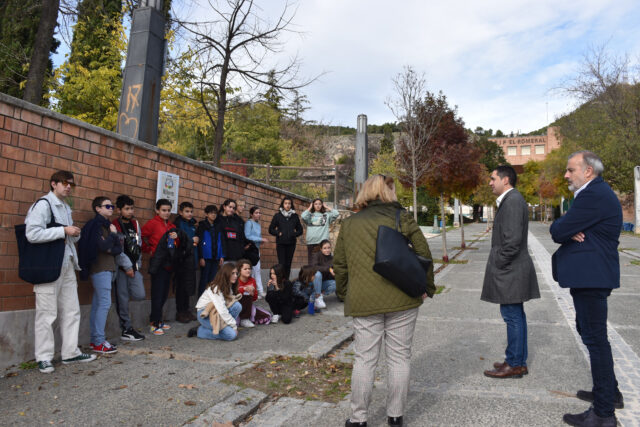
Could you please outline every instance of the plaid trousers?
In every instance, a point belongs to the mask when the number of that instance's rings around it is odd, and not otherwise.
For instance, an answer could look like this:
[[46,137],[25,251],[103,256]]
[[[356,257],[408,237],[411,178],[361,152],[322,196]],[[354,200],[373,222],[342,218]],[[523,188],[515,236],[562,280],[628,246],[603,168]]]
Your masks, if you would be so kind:
[[367,422],[367,412],[371,397],[375,370],[379,357],[381,345],[384,339],[388,371],[387,392],[387,416],[394,417],[403,416],[409,386],[411,350],[414,331],[418,313],[418,308],[408,310],[362,317],[354,317],[353,321],[355,333],[354,345],[355,349],[355,360],[352,373],[351,392],[351,422]]

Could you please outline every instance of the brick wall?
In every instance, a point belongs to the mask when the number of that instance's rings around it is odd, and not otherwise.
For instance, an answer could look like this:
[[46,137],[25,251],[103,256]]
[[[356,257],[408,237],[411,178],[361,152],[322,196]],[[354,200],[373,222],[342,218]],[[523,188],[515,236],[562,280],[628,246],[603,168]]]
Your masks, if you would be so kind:
[[[110,197],[113,203],[119,194],[130,194],[135,200],[137,217],[143,224],[154,215],[157,175],[158,170],[180,175],[180,201],[191,201],[194,205],[197,218],[204,218],[203,208],[209,204],[219,205],[227,198],[242,199],[246,201],[245,215],[252,205],[261,206],[263,235],[267,235],[268,226],[284,194],[291,196],[297,206],[307,205],[308,200],[286,192],[169,152],[139,141],[118,135],[5,95],[0,93],[0,311],[24,310],[34,308],[33,286],[19,279],[17,272],[18,261],[17,248],[13,226],[24,221],[25,214],[33,202],[49,190],[49,177],[58,169],[73,171],[77,185],[72,198],[75,225],[81,226],[92,217],[91,200],[100,194]],[[268,236],[270,241],[262,246],[262,267],[267,268],[277,261],[274,237]],[[90,282],[79,282],[80,304],[90,304],[92,292]],[[306,248],[300,238],[293,265],[301,266],[306,261]],[[149,294],[149,277],[144,280]]]

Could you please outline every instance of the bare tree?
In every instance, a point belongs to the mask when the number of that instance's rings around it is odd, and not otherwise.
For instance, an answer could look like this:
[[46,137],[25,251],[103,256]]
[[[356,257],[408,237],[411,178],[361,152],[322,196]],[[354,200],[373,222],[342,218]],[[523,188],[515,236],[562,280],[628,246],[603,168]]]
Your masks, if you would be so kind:
[[[300,63],[296,56],[283,65],[275,67],[269,64],[271,57],[283,51],[280,37],[287,32],[292,32],[292,21],[295,15],[295,9],[289,2],[285,3],[281,12],[272,23],[261,18],[263,14],[251,0],[227,0],[221,1],[209,0],[209,5],[215,16],[214,21],[200,22],[182,21],[178,23],[192,40],[191,55],[196,61],[196,65],[191,71],[191,80],[201,93],[202,105],[215,130],[213,153],[213,161],[219,165],[224,137],[224,124],[232,85],[243,85],[251,89],[261,86],[270,86],[278,90],[295,90],[307,85],[316,79],[299,80],[298,76]],[[206,94],[214,94],[215,106],[210,101],[212,97]]]
[[400,180],[408,183],[412,186],[414,218],[417,222],[417,190],[419,185],[433,165],[433,159],[429,154],[429,149],[441,119],[447,111],[446,97],[440,92],[437,97],[427,91],[424,75],[418,75],[411,66],[405,66],[403,71],[396,76],[393,80],[395,91],[395,96],[386,100],[386,104],[399,122],[402,132],[397,145],[397,160],[399,169],[404,173]]

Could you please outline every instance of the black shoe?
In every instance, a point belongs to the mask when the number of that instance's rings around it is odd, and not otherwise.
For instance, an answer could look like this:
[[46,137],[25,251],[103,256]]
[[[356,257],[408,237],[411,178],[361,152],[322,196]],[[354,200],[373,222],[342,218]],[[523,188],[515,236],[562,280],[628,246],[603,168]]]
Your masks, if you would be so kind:
[[345,423],[345,427],[367,427],[367,422],[351,422],[350,419],[347,419]]
[[145,336],[136,331],[134,328],[130,327],[122,332],[121,339],[127,341],[137,341],[144,340]]
[[194,328],[190,328],[187,335],[189,338],[193,337],[197,335],[198,327],[192,327]]
[[403,425],[403,417],[401,416],[397,417],[388,417],[388,425],[392,427],[402,427]]
[[[576,396],[580,399],[592,403],[594,402],[594,397],[593,392],[589,391],[582,390],[578,390]],[[614,402],[614,407],[617,409],[624,409],[624,403],[622,394],[618,391],[616,391],[616,398]]]
[[564,414],[563,419],[564,422],[570,425],[578,427],[617,427],[617,420],[615,416],[616,415],[604,418],[597,416],[591,406],[586,412],[578,414]]

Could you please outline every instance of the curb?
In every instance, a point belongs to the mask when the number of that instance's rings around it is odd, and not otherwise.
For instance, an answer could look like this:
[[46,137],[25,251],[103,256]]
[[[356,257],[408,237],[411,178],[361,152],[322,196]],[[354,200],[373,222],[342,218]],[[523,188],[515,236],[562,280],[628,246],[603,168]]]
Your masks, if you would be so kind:
[[235,425],[256,411],[259,407],[269,396],[262,392],[252,389],[243,389],[237,391],[204,412],[195,420],[185,423],[184,426],[205,427],[210,427],[214,422],[223,424],[231,422]]

